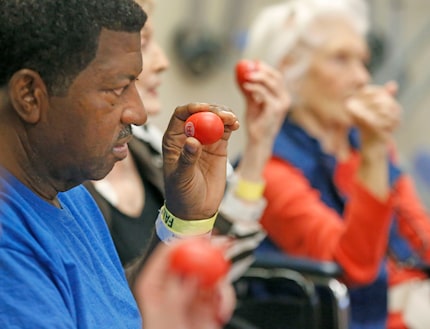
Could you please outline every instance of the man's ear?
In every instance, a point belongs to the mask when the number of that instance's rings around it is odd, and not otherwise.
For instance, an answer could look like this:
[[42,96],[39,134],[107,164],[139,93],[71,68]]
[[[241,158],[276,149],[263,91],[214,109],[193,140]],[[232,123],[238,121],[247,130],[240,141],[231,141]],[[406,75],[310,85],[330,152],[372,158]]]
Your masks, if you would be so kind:
[[28,123],[33,124],[37,123],[41,118],[43,107],[46,103],[47,93],[47,89],[45,83],[37,72],[29,69],[21,69],[13,74],[13,75],[9,81],[9,90],[10,100],[15,111],[22,120]]

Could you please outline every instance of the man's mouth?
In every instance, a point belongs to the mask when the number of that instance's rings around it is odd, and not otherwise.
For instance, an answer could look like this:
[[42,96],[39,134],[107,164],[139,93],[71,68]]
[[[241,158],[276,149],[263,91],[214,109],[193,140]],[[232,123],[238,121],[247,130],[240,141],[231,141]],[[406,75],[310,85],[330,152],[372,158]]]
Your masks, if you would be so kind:
[[128,154],[128,144],[127,144],[131,138],[131,135],[129,139],[125,142],[121,144],[116,144],[113,148],[113,152],[114,156],[120,160],[124,159]]
[[127,156],[128,152],[128,147],[127,143],[132,139],[132,132],[131,125],[127,125],[123,130],[122,129],[118,137],[117,142],[113,148],[113,152],[116,158],[117,158],[121,160],[123,159]]

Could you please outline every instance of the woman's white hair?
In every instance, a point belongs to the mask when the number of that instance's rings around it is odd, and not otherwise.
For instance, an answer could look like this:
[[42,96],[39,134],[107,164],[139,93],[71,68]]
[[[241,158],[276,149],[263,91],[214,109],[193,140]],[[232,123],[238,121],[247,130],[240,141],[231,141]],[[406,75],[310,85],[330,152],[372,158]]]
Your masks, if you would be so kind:
[[[319,39],[318,32],[314,30],[310,31],[314,23],[318,20],[323,18],[340,17],[344,19],[364,37],[368,31],[369,27],[369,23],[367,10],[367,5],[364,0],[290,0],[266,7],[256,18],[249,30],[246,45],[243,56],[247,58],[261,60],[275,67],[279,67],[285,56],[297,51],[299,42],[314,43]],[[296,81],[305,71],[308,63],[309,55],[304,54],[300,54],[300,59],[289,69],[286,77],[287,83]]]

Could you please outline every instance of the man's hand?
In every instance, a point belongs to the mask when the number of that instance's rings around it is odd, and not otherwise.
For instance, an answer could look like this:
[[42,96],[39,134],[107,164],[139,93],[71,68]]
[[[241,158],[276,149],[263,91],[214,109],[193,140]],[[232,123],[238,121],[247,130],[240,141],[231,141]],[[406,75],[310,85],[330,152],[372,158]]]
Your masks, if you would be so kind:
[[[192,103],[187,105],[176,107],[163,138],[163,151],[166,206],[172,214],[183,219],[203,219],[212,217],[217,211],[223,196],[226,182],[227,147],[231,132],[239,128],[239,123],[235,114],[229,109],[223,106],[203,103]],[[192,114],[201,111],[210,111],[219,115],[224,124],[224,134],[220,140],[210,145],[203,145],[195,138],[186,136],[184,129],[186,119]]]

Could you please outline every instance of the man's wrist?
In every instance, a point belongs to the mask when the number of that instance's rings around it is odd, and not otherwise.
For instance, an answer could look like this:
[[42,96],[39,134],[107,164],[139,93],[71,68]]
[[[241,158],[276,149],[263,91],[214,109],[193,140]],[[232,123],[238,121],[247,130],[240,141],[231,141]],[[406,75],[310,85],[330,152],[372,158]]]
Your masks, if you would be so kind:
[[160,210],[156,222],[156,229],[158,237],[163,241],[167,242],[173,239],[182,238],[193,236],[201,236],[210,235],[214,226],[215,221],[217,216],[217,213],[210,218],[198,220],[184,220],[179,218],[175,216],[163,205]]

